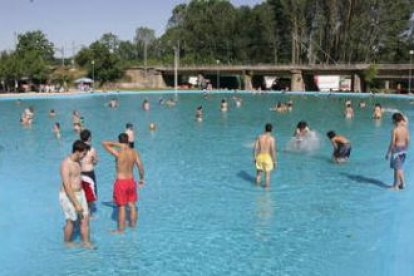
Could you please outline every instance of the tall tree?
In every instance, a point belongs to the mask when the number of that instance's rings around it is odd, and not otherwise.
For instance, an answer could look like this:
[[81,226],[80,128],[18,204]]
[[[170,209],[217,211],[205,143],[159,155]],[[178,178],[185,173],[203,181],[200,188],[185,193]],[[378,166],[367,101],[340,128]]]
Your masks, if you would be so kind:
[[50,71],[50,65],[54,60],[53,56],[54,54],[54,48],[53,43],[51,43],[41,31],[34,31],[28,32],[18,35],[18,41],[16,47],[16,57],[15,64],[24,64],[23,71],[24,76],[28,77],[30,81],[34,80],[37,82],[46,80],[48,78]]

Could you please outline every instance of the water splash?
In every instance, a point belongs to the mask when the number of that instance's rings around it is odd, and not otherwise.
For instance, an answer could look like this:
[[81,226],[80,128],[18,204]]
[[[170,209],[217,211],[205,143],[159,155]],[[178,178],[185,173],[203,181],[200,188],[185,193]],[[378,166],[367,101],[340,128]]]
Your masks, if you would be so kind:
[[285,150],[291,152],[313,152],[319,149],[320,147],[321,141],[320,136],[316,131],[310,130],[305,136],[300,138],[294,137],[291,138],[288,142],[286,146]]

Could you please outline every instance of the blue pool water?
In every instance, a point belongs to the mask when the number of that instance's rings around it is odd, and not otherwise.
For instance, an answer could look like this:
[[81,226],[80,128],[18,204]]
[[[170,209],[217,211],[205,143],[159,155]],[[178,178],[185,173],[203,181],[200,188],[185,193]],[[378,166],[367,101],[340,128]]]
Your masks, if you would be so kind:
[[[412,275],[414,270],[413,205],[414,199],[411,168],[413,151],[409,151],[406,169],[407,188],[402,192],[391,192],[386,188],[392,184],[392,170],[384,159],[390,136],[392,110],[397,109],[405,113],[412,123],[414,116],[413,106],[408,98],[374,97],[352,97],[355,113],[355,119],[347,120],[343,118],[344,96],[277,94],[256,95],[242,94],[243,106],[237,109],[229,94],[214,94],[207,99],[196,93],[178,95],[178,105],[170,109],[158,104],[159,97],[169,98],[175,94],[149,93],[114,94],[120,100],[120,107],[113,111],[104,106],[113,95],[94,95],[24,99],[21,105],[16,105],[16,99],[0,99],[0,275],[166,275]],[[64,218],[58,202],[58,193],[60,185],[59,166],[62,159],[70,152],[72,143],[77,137],[71,129],[71,112],[75,109],[80,111],[93,135],[93,145],[98,149],[99,163],[96,169],[99,191],[98,211],[91,223],[91,237],[98,250],[68,249],[62,245]],[[136,148],[140,151],[146,170],[146,185],[140,192],[138,228],[117,236],[108,233],[117,226],[112,205],[112,185],[114,177],[114,160],[101,148],[100,141],[114,138],[125,129],[125,122],[133,122],[136,133]],[[279,163],[269,191],[254,185],[255,170],[252,158],[252,144],[267,122],[273,123],[278,146]],[[321,135],[321,149],[307,154],[284,151],[298,121],[304,119]],[[352,141],[353,149],[349,164],[338,166],[330,162],[331,146],[324,134],[332,128]],[[19,114],[28,106],[33,106],[37,114],[32,129],[24,129],[18,123]],[[269,111],[276,101],[294,100],[293,112],[282,114]],[[380,102],[388,111],[380,122],[374,122],[371,117],[374,102]],[[61,122],[63,137],[59,142],[51,132],[54,121]],[[224,96],[230,102],[230,110],[226,115],[219,112],[219,103]],[[195,108],[203,104],[205,121],[198,123],[194,120]],[[147,113],[140,108],[145,97],[151,102],[151,110]],[[157,122],[158,129],[154,133],[148,130],[149,122]],[[50,108],[56,109],[57,117],[51,120],[47,115]],[[365,109],[358,108],[357,103],[361,100],[368,102]]]

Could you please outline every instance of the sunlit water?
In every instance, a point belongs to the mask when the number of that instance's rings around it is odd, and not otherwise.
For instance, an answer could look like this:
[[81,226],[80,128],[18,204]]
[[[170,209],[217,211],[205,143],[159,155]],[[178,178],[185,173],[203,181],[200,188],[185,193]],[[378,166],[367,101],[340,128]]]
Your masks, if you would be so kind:
[[[0,275],[307,275],[412,275],[414,254],[412,232],[414,225],[412,174],[412,150],[409,151],[406,169],[407,188],[402,192],[392,192],[388,188],[392,183],[392,171],[384,158],[390,137],[392,111],[402,110],[413,123],[413,106],[408,98],[352,97],[356,117],[351,120],[343,118],[345,96],[289,95],[276,94],[260,95],[242,94],[243,105],[237,109],[229,94],[215,94],[204,100],[201,94],[179,94],[177,106],[170,108],[158,104],[159,97],[170,98],[175,94],[127,94],[112,94],[119,98],[120,108],[113,110],[104,106],[112,96],[95,95],[26,99],[18,106],[15,99],[0,100]],[[72,143],[77,137],[71,129],[71,111],[79,110],[93,134],[93,143],[99,153],[99,163],[96,169],[99,195],[95,217],[91,222],[91,235],[97,250],[67,249],[62,245],[64,218],[58,202],[60,161],[70,152]],[[128,121],[134,124],[137,137],[135,144],[142,156],[146,171],[146,186],[139,191],[139,224],[137,229],[128,229],[125,235],[114,236],[108,232],[116,227],[115,212],[111,204],[114,175],[114,159],[99,145],[103,139],[115,139]],[[267,190],[254,185],[255,170],[252,155],[252,144],[267,122],[273,123],[278,146],[278,168],[272,175],[271,189]],[[299,120],[305,120],[318,134],[318,147],[306,152],[285,151]],[[332,129],[352,140],[353,149],[349,163],[339,166],[331,162],[332,147],[324,133]],[[33,106],[37,114],[32,129],[23,129],[17,121],[26,106]],[[281,114],[269,110],[277,101],[294,101],[294,111]],[[371,119],[373,106],[377,101],[389,110],[379,122]],[[62,138],[59,142],[50,131],[57,120],[62,124]],[[226,97],[230,104],[229,112],[224,114],[219,111],[219,102]],[[203,104],[204,120],[201,124],[195,120],[195,109]],[[145,113],[140,106],[145,97],[151,102],[151,110]],[[57,110],[57,118],[50,119],[47,115],[50,108]],[[149,122],[155,122],[159,128],[153,133],[148,130]],[[357,103],[362,99],[368,103],[366,109],[359,109]]]

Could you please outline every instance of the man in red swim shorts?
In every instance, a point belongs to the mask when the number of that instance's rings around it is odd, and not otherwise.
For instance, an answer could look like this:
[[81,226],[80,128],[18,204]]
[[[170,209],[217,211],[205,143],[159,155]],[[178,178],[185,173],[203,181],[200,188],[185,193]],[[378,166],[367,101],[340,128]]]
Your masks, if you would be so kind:
[[116,158],[116,162],[117,178],[114,184],[113,199],[118,208],[118,223],[117,230],[113,231],[116,233],[123,233],[126,226],[126,208],[129,207],[129,226],[134,227],[136,226],[138,214],[136,206],[136,202],[138,198],[137,191],[137,185],[134,179],[133,172],[134,166],[136,165],[138,169],[140,179],[138,183],[140,186],[144,186],[144,168],[138,152],[128,146],[128,135],[122,132],[118,137],[119,142],[105,141],[102,142],[104,148]]

